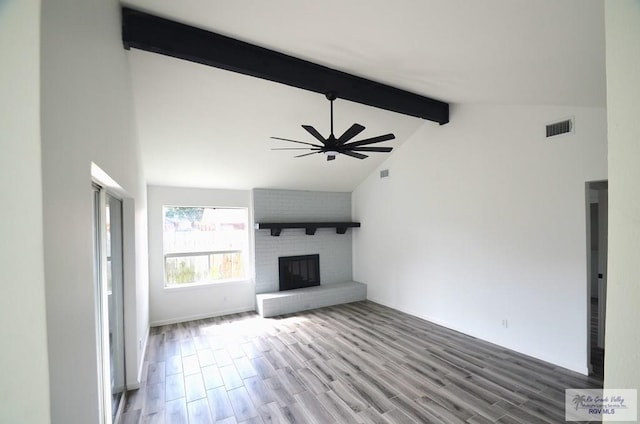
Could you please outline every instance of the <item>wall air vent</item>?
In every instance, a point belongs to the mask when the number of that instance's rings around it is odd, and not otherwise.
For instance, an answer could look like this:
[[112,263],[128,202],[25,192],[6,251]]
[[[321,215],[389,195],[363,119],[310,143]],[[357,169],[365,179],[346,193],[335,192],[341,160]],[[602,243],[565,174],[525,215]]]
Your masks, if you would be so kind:
[[389,176],[389,170],[387,169],[383,170],[381,170],[380,173],[380,178],[385,178]]
[[556,136],[564,134],[573,133],[574,131],[574,124],[573,117],[565,120],[553,123],[546,125],[546,136],[547,138]]

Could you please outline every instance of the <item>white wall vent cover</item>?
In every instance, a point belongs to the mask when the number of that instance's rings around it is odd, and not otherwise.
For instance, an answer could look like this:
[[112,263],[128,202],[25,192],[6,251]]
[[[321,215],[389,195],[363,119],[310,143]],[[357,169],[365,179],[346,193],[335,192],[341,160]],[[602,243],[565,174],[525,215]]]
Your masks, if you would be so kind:
[[546,136],[547,138],[565,134],[570,134],[574,132],[574,121],[573,117],[557,122],[551,123],[546,125]]

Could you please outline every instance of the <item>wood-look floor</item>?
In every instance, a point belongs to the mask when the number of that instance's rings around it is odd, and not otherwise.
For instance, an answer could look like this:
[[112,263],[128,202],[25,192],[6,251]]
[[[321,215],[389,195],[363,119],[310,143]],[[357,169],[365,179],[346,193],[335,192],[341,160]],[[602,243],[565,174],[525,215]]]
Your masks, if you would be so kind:
[[143,386],[130,394],[121,423],[184,423],[314,423],[318,424],[457,423],[564,423],[564,388],[601,388],[601,382],[444,328],[369,301],[365,301],[268,319],[249,313],[152,328],[144,366]]

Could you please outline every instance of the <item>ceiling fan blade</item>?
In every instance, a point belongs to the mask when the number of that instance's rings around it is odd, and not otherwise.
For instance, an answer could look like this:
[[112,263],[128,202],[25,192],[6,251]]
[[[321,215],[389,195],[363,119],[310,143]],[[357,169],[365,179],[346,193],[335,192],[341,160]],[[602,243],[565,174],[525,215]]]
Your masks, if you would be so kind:
[[324,144],[322,145],[326,144],[326,139],[313,127],[309,125],[302,125],[303,128],[318,140]]
[[297,158],[311,155],[316,154],[321,152],[319,151],[315,151],[317,152],[308,153],[295,156],[293,157],[296,158]]
[[358,141],[350,143],[344,145],[344,147],[355,147],[360,146],[377,143],[386,141],[391,140],[395,138],[394,134],[389,133],[391,134],[387,134]]
[[321,148],[324,147],[316,144],[289,139],[277,137],[269,137],[273,139],[286,141],[303,144]]
[[364,159],[368,157],[367,155],[362,154],[355,152],[347,150],[348,151],[342,151],[341,153],[352,157],[360,159]]
[[354,151],[358,151],[375,152],[390,152],[394,149],[390,147],[356,147],[350,150]]
[[365,127],[359,124],[355,123],[347,130],[337,140],[339,145],[346,143],[365,129]]
[[320,150],[320,148],[273,148],[270,150]]

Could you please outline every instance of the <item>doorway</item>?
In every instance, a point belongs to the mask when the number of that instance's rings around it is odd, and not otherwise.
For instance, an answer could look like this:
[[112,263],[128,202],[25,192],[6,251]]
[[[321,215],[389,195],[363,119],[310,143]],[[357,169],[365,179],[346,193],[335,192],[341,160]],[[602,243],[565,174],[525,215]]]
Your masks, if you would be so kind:
[[589,368],[590,374],[600,378],[604,378],[605,335],[606,311],[607,279],[608,215],[608,181],[598,181],[587,183],[587,238],[588,248],[587,252],[588,258],[587,262],[588,268],[587,272],[588,278],[588,303],[587,307],[588,315],[588,336]]
[[94,264],[96,271],[94,275],[95,282],[97,311],[99,361],[102,368],[102,390],[103,418],[104,422],[116,422],[124,402],[125,386],[124,313],[123,256],[123,216],[122,201],[99,186],[94,184]]

